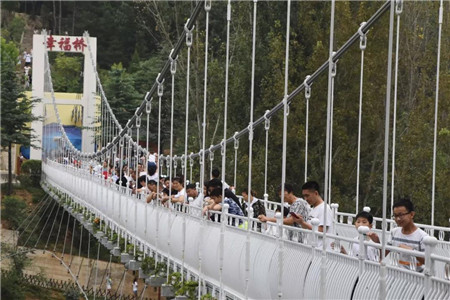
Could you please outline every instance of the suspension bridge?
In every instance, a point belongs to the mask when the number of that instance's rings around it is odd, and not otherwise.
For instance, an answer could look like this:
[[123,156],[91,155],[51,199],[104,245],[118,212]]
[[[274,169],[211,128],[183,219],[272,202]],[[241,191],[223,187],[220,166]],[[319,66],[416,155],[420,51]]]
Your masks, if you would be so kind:
[[[388,184],[394,189],[394,177],[389,178],[389,147],[392,142],[392,168],[395,168],[395,118],[400,20],[405,3],[398,1],[381,2],[377,11],[360,25],[342,46],[335,48],[335,1],[331,2],[329,50],[323,64],[294,89],[289,91],[290,31],[291,1],[287,1],[284,77],[284,92],[279,103],[260,116],[254,116],[255,61],[258,2],[253,1],[252,20],[252,56],[250,118],[249,126],[231,134],[227,130],[227,120],[230,31],[232,20],[232,2],[228,0],[226,12],[226,52],[224,94],[224,130],[221,142],[210,146],[206,144],[206,122],[208,90],[208,44],[210,37],[210,15],[215,5],[210,1],[199,1],[185,23],[184,30],[168,55],[168,59],[135,112],[124,126],[119,123],[112,110],[96,69],[96,41],[86,33],[76,39],[85,56],[85,70],[92,71],[90,90],[98,88],[100,97],[84,100],[89,106],[84,107],[82,149],[76,147],[63,126],[53,85],[50,66],[48,41],[55,38],[44,31],[35,37],[43,44],[44,101],[47,105],[43,114],[47,125],[41,131],[43,136],[52,136],[57,142],[42,138],[42,186],[56,202],[45,209],[64,209],[73,219],[73,225],[81,224],[130,270],[136,270],[149,285],[167,284],[163,296],[174,297],[170,273],[179,272],[183,279],[197,282],[194,296],[199,299],[206,296],[218,299],[368,299],[448,299],[450,295],[450,228],[434,225],[437,116],[435,120],[433,154],[433,185],[431,204],[431,224],[415,224],[430,235],[424,239],[425,251],[415,251],[389,245],[391,231],[397,224],[386,215],[394,203],[393,191],[389,200]],[[240,140],[248,139],[248,191],[252,190],[253,135],[256,127],[264,127],[266,140],[264,206],[268,217],[274,217],[275,221],[262,222],[249,211],[246,216],[231,215],[229,205],[224,204],[220,211],[203,212],[203,207],[187,202],[172,202],[173,191],[169,189],[169,199],[166,203],[157,192],[154,201],[147,202],[148,191],[137,192],[121,179],[130,177],[130,169],[137,171],[141,160],[146,164],[153,159],[161,176],[165,171],[171,182],[177,175],[177,168],[182,170],[184,184],[198,182],[196,188],[202,195],[202,186],[212,169],[215,153],[221,158],[221,177],[223,181],[233,179],[236,187],[237,159]],[[306,121],[304,179],[308,180],[308,140],[309,106],[313,85],[321,78],[327,78],[327,105],[323,200],[331,206],[333,227],[320,233],[318,220],[311,220],[312,230],[283,224],[283,214],[287,209],[285,195],[289,111],[295,97],[304,96],[306,107]],[[366,241],[364,230],[355,231],[353,223],[361,205],[359,198],[360,144],[364,79],[364,63],[368,32],[382,17],[388,15],[385,97],[385,126],[382,217],[374,219],[373,229],[380,237],[380,244]],[[333,146],[333,103],[338,60],[348,54],[351,46],[359,43],[360,57],[359,121],[355,213],[341,212],[338,205],[331,202],[331,190]],[[204,92],[201,149],[188,153],[191,51],[194,42],[194,23],[201,18],[205,21],[204,52]],[[280,178],[281,202],[274,201],[266,190],[268,166],[267,151],[271,117],[282,115],[282,145],[279,153],[282,163]],[[183,153],[174,153],[174,99],[177,86],[177,64],[181,51],[185,51],[186,85],[185,132]],[[170,100],[170,146],[167,154],[162,156],[161,129],[161,103]],[[439,38],[437,48],[436,116],[438,112],[441,35],[443,20],[443,0],[439,12]],[[117,182],[110,179],[96,166],[106,161],[118,166]],[[88,298],[75,270],[53,251],[54,255],[67,268],[80,291]],[[356,242],[363,251],[358,257],[341,253],[340,246],[350,249]],[[149,152],[150,132],[157,136],[157,156]],[[367,252],[370,247],[376,248],[381,257],[379,261],[367,260]],[[226,159],[230,147],[235,157],[234,170],[227,168]],[[401,266],[399,256],[408,256],[411,260],[408,269]],[[416,267],[416,259],[425,261],[422,273]],[[150,128],[150,118],[158,118],[158,128]],[[151,257],[151,273],[141,265]],[[394,109],[391,141],[391,104]],[[146,137],[145,148],[140,140],[143,131]],[[54,222],[50,231],[62,229]],[[199,178],[193,178],[193,170],[198,170]],[[324,225],[328,215],[324,204]],[[293,237],[305,236],[302,243]],[[158,192],[162,183],[156,180]],[[94,110],[96,98],[99,109]]]

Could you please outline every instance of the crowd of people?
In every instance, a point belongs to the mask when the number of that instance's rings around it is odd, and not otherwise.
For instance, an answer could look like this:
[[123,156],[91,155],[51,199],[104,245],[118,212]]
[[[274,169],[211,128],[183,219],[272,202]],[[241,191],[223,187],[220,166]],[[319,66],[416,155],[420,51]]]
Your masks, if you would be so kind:
[[[218,169],[212,170],[211,179],[205,182],[202,189],[192,183],[187,182],[181,177],[177,176],[170,178],[158,175],[157,155],[153,154],[149,160],[143,155],[136,164],[138,169],[128,168],[125,158],[120,169],[120,159],[116,159],[114,165],[105,160],[102,165],[91,166],[91,173],[99,175],[119,186],[128,187],[132,194],[138,195],[148,203],[159,199],[163,205],[177,204],[181,207],[187,207],[196,208],[199,213],[216,222],[220,222],[222,208],[225,203],[228,207],[229,224],[246,228],[250,225],[246,222],[248,213],[252,212],[252,229],[260,232],[268,230],[267,222],[276,223],[276,217],[268,215],[263,200],[257,198],[255,191],[250,191],[246,188],[241,190],[241,197],[236,196],[234,187],[230,186],[220,179],[220,173]],[[301,197],[295,194],[293,184],[285,183],[283,188],[279,187],[279,196],[284,192],[285,206],[277,208],[282,215],[284,225],[300,228],[307,230],[313,230],[313,219],[318,220],[317,227],[318,232],[334,233],[333,226],[333,215],[330,206],[324,202],[320,194],[320,185],[314,181],[308,181],[301,186]],[[410,250],[424,251],[423,238],[428,235],[414,224],[415,211],[413,203],[408,199],[402,199],[393,205],[393,218],[398,226],[390,232],[390,238],[387,244]],[[364,235],[365,240],[372,244],[380,244],[380,238],[372,229],[373,217],[369,212],[363,211],[356,215],[355,222],[355,243],[350,243],[349,250],[342,246],[338,249],[341,253],[358,257],[361,253],[358,230],[359,226],[365,226],[369,229]],[[287,230],[287,239],[297,242],[314,244],[320,249],[323,245],[323,240],[321,234],[313,243],[310,239],[313,235],[293,230]],[[419,257],[411,259],[408,255],[400,254],[398,262],[401,266],[418,271],[423,271],[424,258]],[[367,246],[365,251],[366,259],[380,262],[381,254],[379,247]],[[335,250],[335,243],[328,239],[326,247],[329,251]]]

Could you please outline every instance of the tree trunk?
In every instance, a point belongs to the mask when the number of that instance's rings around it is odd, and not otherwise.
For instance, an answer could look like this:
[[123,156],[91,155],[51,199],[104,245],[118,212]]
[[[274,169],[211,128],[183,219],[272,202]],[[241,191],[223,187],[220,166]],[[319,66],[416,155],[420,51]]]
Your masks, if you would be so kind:
[[62,11],[62,4],[61,0],[59,2],[59,21],[58,32],[61,36],[61,27]]
[[56,18],[56,5],[54,0],[53,1],[53,17],[54,21],[53,28],[53,34],[56,34],[57,23]]
[[7,195],[11,195],[12,191],[12,143],[10,143],[12,142],[8,143],[8,184]]
[[75,22],[76,6],[76,1],[74,1],[73,4],[73,8],[72,23],[72,35],[75,35],[75,31],[74,30],[75,26]]

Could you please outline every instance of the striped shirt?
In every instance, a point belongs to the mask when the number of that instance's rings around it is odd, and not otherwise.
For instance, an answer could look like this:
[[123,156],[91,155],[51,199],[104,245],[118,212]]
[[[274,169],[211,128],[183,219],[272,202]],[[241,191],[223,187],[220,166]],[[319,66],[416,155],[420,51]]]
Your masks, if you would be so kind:
[[[413,250],[423,252],[425,251],[425,249],[423,241],[424,237],[429,236],[426,232],[419,228],[416,229],[413,233],[406,235],[402,233],[402,227],[396,227],[391,232],[391,241],[387,244],[398,247],[403,244],[412,248]],[[399,264],[408,269],[411,269],[411,262],[416,261],[416,266],[415,270],[419,272],[423,272],[423,267],[421,263],[417,261],[416,258],[409,255],[404,254],[400,254],[399,259]]]

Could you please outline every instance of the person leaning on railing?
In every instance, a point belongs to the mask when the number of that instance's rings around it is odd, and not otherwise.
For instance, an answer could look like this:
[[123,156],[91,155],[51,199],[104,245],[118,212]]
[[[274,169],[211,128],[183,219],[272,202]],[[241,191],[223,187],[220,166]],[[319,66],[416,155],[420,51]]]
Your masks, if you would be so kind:
[[[414,220],[415,213],[413,204],[410,200],[405,198],[397,202],[393,205],[393,217],[398,227],[391,230],[391,239],[387,244],[394,246],[410,250],[414,250],[424,252],[425,248],[423,241],[428,234],[424,231],[415,225]],[[423,271],[424,257],[413,257],[400,253],[400,255],[398,263],[405,268],[415,270],[419,272]],[[414,266],[415,259],[417,261]],[[389,251],[385,252],[389,254]]]

